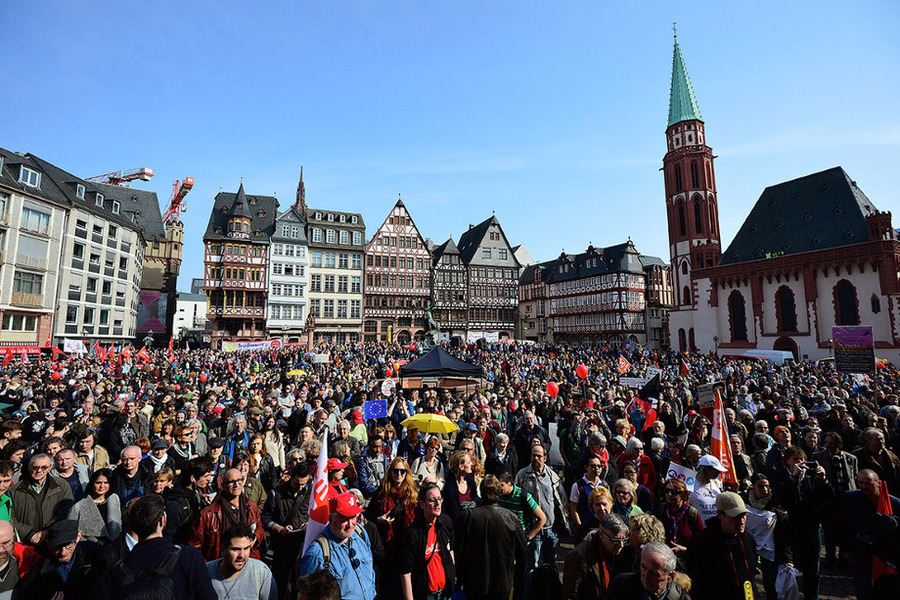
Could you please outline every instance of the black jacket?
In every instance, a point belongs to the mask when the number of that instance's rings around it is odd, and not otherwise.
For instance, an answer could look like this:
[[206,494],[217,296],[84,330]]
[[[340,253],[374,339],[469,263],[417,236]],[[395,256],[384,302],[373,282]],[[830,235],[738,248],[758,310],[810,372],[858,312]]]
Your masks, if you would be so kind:
[[191,536],[193,523],[199,516],[205,504],[198,493],[194,490],[178,486],[165,489],[163,496],[166,503],[166,510],[167,520],[166,527],[163,533],[164,537],[177,544],[187,544]]
[[748,580],[753,588],[753,597],[759,597],[754,582],[757,559],[754,538],[746,530],[742,535],[728,536],[723,532],[720,518],[716,516],[707,521],[705,529],[693,535],[688,547],[687,560],[687,569],[692,581],[691,596],[694,600],[744,600],[743,582]]
[[467,596],[477,597],[482,595],[507,596],[514,585],[521,585],[524,579],[525,554],[527,542],[523,529],[514,513],[495,504],[474,507],[463,515],[462,522],[456,531],[459,580]]
[[[413,525],[406,530],[400,556],[400,574],[410,573],[412,577],[413,598],[416,600],[425,599],[429,592],[428,588],[427,571],[426,548],[429,527],[420,516]],[[444,594],[448,596],[454,591],[455,577],[455,565],[451,556],[454,540],[454,533],[452,521],[447,515],[441,514],[435,522],[434,526],[445,578]]]
[[268,496],[261,513],[261,521],[265,530],[271,533],[270,541],[273,552],[280,554],[296,553],[302,546],[305,534],[297,533],[284,537],[273,532],[275,525],[285,526],[290,525],[297,531],[308,520],[309,504],[312,486],[309,484],[297,492],[293,490],[289,481],[276,486]]
[[57,564],[49,557],[45,556],[27,572],[24,578],[19,581],[16,588],[17,597],[33,600],[51,599],[56,593],[61,591],[66,599],[88,599],[93,597],[91,591],[96,580],[105,568],[102,558],[102,546],[95,542],[83,541],[78,543],[72,561],[72,566],[64,583],[57,569]]

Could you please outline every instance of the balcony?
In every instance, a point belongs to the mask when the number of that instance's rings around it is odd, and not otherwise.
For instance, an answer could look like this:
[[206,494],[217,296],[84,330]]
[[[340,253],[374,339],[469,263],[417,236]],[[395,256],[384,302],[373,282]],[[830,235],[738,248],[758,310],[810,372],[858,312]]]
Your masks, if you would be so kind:
[[11,292],[11,304],[29,306],[43,306],[44,302],[44,296],[41,294],[34,294],[19,292]]

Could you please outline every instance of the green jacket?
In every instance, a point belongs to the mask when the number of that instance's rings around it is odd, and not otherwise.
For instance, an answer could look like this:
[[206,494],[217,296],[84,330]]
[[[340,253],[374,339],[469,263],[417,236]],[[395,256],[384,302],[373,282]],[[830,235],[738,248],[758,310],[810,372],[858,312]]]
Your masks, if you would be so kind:
[[54,510],[61,501],[73,499],[71,487],[62,479],[48,475],[44,487],[39,494],[35,492],[30,481],[23,478],[15,485],[11,489],[10,495],[12,499],[12,521],[20,538],[27,545],[34,534],[49,527],[54,520]]
[[0,498],[0,520],[11,521],[12,519],[12,502],[11,498],[8,494],[4,493]]

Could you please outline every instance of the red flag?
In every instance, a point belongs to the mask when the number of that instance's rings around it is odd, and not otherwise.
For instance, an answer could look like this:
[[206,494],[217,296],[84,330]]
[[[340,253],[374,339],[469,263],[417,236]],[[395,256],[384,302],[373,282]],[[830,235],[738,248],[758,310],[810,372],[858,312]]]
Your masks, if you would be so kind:
[[52,333],[48,333],[48,336],[45,343],[45,347],[50,347],[52,344]]
[[[889,515],[893,514],[887,482],[883,480],[880,483],[880,491],[876,511],[881,514]],[[873,556],[872,569],[872,584],[882,576],[896,574],[897,571],[886,565],[880,558]]]
[[650,401],[644,400],[636,397],[634,400],[641,408],[646,418],[642,430],[649,429],[658,418],[658,416]]
[[140,359],[146,362],[150,362],[150,357],[148,353],[147,352],[145,347],[142,347],[138,352],[136,355],[136,358]]
[[132,358],[132,353],[131,346],[129,345],[122,350],[120,354],[120,357],[124,358],[126,361],[131,362]]
[[24,364],[30,364],[30,360],[29,360],[27,351],[23,350],[21,354],[21,362]]
[[722,476],[722,481],[729,483],[737,488],[738,482],[735,472],[731,450],[730,442],[725,423],[723,402],[720,393],[716,390],[713,412],[713,421],[710,440],[710,454],[719,460],[722,465],[727,469]]
[[168,346],[168,350],[169,358],[170,360],[174,359],[173,343],[173,339],[171,336],[170,339]]
[[108,357],[108,354],[106,348],[101,346],[100,348],[99,346],[99,356],[102,361],[106,361]]
[[12,360],[13,356],[12,352],[10,350],[6,350],[5,356],[2,365],[4,367]]
[[618,365],[618,373],[624,373],[628,372],[631,368],[631,364],[625,359],[624,355],[620,355]]
[[690,374],[689,373],[690,365],[685,362],[684,359],[681,359],[681,374],[686,376]]
[[98,355],[100,351],[100,348],[99,341],[95,341],[91,348],[91,353],[94,355]]
[[115,353],[114,347],[110,346],[108,353],[108,360],[111,362],[115,363],[117,360]]
[[327,466],[328,459],[327,444],[327,429],[323,434],[321,450],[318,457],[313,489],[309,502],[309,518],[303,548],[304,553],[309,545],[327,526],[329,514],[329,507],[328,502],[329,490]]

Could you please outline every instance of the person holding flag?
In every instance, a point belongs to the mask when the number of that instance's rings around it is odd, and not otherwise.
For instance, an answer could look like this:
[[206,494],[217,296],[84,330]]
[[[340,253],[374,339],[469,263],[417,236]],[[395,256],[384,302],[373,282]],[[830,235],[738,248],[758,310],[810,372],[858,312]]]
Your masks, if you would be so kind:
[[373,600],[376,592],[373,558],[369,537],[364,528],[359,525],[359,516],[363,511],[354,492],[347,492],[328,498],[327,445],[327,431],[323,437],[322,450],[318,456],[315,480],[309,506],[309,517],[302,556],[299,561],[298,572],[300,576],[308,575],[322,569],[328,570],[340,583],[342,600]]

